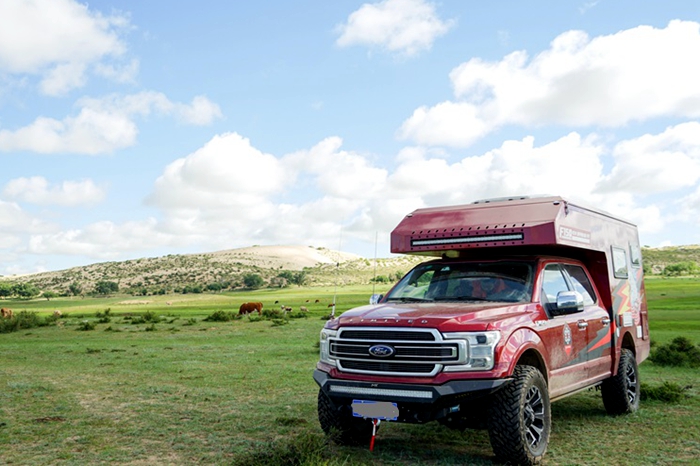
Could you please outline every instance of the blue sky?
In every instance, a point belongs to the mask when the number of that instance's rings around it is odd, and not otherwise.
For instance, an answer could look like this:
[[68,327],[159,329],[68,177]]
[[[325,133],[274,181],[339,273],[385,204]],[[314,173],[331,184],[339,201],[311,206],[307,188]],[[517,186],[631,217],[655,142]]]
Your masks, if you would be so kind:
[[686,1],[584,1],[484,2],[427,0],[254,2],[145,2],[141,1],[3,0],[0,4],[0,276],[54,270],[97,262],[220,250],[257,245],[309,245],[373,256],[389,257],[388,233],[406,213],[420,207],[467,203],[481,198],[549,193],[584,201],[639,224],[642,244],[652,246],[700,244],[700,3]]

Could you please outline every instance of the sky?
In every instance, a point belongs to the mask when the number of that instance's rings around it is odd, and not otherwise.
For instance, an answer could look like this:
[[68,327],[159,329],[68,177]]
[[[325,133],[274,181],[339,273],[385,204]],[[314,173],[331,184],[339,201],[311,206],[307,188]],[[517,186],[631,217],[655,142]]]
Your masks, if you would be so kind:
[[418,208],[460,204],[501,196],[554,194],[590,204],[638,224],[641,244],[653,247],[700,244],[700,3],[683,0],[513,1],[420,0],[342,1],[315,0],[238,2],[211,0],[201,2],[121,0],[0,0],[0,276],[59,270],[101,262],[216,251],[256,245],[303,245],[328,248],[370,257],[389,257],[389,234],[403,216]]

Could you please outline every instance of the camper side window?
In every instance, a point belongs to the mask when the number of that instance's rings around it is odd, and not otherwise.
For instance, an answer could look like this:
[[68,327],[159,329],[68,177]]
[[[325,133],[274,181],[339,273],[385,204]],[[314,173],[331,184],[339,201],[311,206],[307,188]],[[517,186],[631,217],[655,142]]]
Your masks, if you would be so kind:
[[635,244],[630,243],[629,245],[630,253],[630,257],[631,263],[633,268],[639,268],[641,265],[641,251],[639,246]]
[[628,276],[627,260],[626,253],[625,249],[612,246],[612,254],[614,274],[615,278],[627,278]]

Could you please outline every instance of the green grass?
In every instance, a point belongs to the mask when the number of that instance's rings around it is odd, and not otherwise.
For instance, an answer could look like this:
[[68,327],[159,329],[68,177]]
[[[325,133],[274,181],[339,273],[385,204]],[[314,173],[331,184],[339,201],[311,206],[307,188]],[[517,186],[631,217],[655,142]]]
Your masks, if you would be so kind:
[[[316,419],[317,387],[311,376],[318,356],[316,342],[336,289],[332,288],[295,288],[215,295],[175,295],[137,298],[67,299],[20,301],[3,301],[3,306],[48,315],[57,308],[67,315],[54,325],[0,335],[0,464],[52,465],[57,464],[206,464],[267,465],[289,464],[324,465],[494,464],[486,431],[454,432],[434,423],[424,425],[382,424],[374,450],[340,447],[326,442]],[[553,404],[553,432],[545,464],[696,464],[700,454],[700,432],[690,426],[700,425],[700,370],[661,367],[647,361],[640,366],[642,381],[655,387],[669,381],[687,388],[682,402],[643,401],[640,411],[632,416],[607,417],[599,393],[592,389]],[[648,280],[651,336],[663,343],[681,334],[700,344],[700,292],[693,290],[692,280]],[[283,304],[297,309],[303,305],[310,309],[308,318],[290,320],[288,325],[274,326],[269,320],[253,322],[246,317],[228,322],[206,322],[202,320],[217,311],[236,312],[243,301],[262,301],[270,309]],[[372,286],[357,286],[337,290],[337,313],[367,302]],[[158,322],[131,323],[135,317],[149,312],[158,315]],[[110,322],[97,323],[96,313],[110,309]],[[84,319],[96,324],[95,330],[77,331]],[[695,309],[683,299],[694,295]],[[672,303],[688,305],[675,310]]]

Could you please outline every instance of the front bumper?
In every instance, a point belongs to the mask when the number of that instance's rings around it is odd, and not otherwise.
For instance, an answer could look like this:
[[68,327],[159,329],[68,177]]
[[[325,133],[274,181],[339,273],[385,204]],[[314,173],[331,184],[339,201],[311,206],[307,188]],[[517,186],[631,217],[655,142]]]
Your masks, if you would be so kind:
[[367,382],[333,379],[326,372],[316,369],[313,375],[314,379],[321,389],[337,407],[351,404],[353,399],[364,400],[394,402],[398,404],[400,413],[399,421],[408,422],[426,422],[444,417],[462,411],[469,410],[470,403],[494,392],[510,382],[512,378],[476,380],[457,380],[448,382],[442,385],[422,385],[412,384]]

